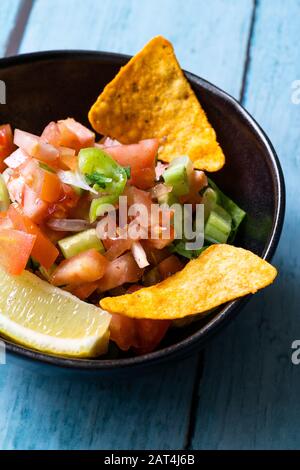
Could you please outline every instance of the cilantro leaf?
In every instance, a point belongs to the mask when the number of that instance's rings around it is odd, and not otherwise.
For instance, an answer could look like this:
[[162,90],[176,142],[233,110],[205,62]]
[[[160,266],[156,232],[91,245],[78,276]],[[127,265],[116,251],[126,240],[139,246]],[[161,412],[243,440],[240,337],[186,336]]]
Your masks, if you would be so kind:
[[128,179],[130,179],[131,175],[131,167],[129,166],[125,166],[127,167],[123,167],[126,173]]
[[85,177],[89,185],[96,185],[101,188],[105,188],[107,184],[112,183],[112,178],[108,177],[107,177],[103,174],[99,172],[96,171],[90,174],[85,174]]

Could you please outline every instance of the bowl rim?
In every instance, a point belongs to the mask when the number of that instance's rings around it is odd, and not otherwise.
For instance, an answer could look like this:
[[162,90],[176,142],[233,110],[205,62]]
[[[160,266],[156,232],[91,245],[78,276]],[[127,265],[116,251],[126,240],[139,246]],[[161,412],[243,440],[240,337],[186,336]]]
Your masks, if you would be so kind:
[[[3,338],[8,352],[41,364],[46,364],[65,369],[70,369],[86,371],[98,371],[122,369],[137,366],[144,366],[177,358],[178,356],[189,355],[193,350],[200,349],[201,345],[229,321],[234,318],[242,307],[252,295],[248,296],[229,302],[205,325],[197,331],[181,341],[156,351],[139,356],[129,358],[113,359],[74,359],[50,355],[24,347],[7,339]],[[275,208],[272,227],[261,258],[270,261],[279,242],[283,224],[285,211],[285,186],[283,172],[276,152],[270,140],[262,128],[244,107],[234,97],[208,81],[190,72],[183,71],[192,85],[203,87],[229,104],[253,130],[265,148],[268,156],[267,161],[275,190]],[[105,62],[121,66],[125,64],[132,56],[113,52],[69,49],[71,50],[54,50],[26,53],[3,58],[0,59],[0,69],[34,62],[61,59],[98,59]]]

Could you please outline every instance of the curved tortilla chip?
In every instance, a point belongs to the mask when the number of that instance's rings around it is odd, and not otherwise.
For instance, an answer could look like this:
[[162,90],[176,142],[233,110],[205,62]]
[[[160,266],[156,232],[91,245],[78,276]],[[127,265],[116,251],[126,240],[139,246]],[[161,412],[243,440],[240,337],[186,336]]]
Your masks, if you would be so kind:
[[274,267],[251,252],[244,249],[224,244],[211,245],[196,259],[189,262],[182,270],[158,284],[135,292],[117,297],[108,297],[101,300],[100,304],[102,308],[112,313],[118,313],[129,317],[159,319],[174,319],[205,312],[224,303],[256,291],[270,284],[275,279],[277,272]]
[[181,155],[188,155],[193,162],[195,168],[210,171],[217,171],[225,164],[225,158],[223,152],[216,140],[216,133],[208,121],[206,115],[183,73],[177,60],[171,43],[161,36],[156,36],[147,45],[122,68],[116,76],[106,87],[90,110],[89,115],[90,122],[94,129],[102,134],[118,140],[124,144],[135,143],[142,139],[159,138],[161,143],[159,151],[159,159],[168,162]]

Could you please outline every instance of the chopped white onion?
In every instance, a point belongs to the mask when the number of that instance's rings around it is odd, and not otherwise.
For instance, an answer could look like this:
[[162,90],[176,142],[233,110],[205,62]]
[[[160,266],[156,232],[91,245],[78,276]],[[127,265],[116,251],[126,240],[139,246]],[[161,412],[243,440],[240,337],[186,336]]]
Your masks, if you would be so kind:
[[9,168],[15,169],[17,168],[25,162],[30,157],[25,151],[20,148],[18,148],[5,159],[4,162]]
[[8,184],[10,178],[13,173],[13,170],[11,168],[7,168],[3,171],[2,176],[6,184]]
[[168,166],[168,164],[163,164],[162,162],[158,161],[156,165],[155,170],[156,180],[158,181],[163,174],[165,170]]
[[78,172],[67,171],[59,170],[57,174],[60,179],[63,183],[77,187],[91,192],[98,195],[97,191],[90,187],[86,182],[83,176]]
[[140,242],[137,241],[133,243],[131,247],[132,254],[136,262],[140,268],[145,268],[143,267],[149,266],[150,263],[148,262],[147,257],[145,251],[142,246]]
[[98,143],[101,144],[105,147],[107,147],[120,146],[121,144],[118,140],[114,139],[112,139],[109,137],[105,137]]
[[48,220],[47,225],[50,228],[55,231],[67,231],[76,232],[83,231],[93,226],[93,224],[90,224],[88,221],[79,219],[60,219],[54,218]]

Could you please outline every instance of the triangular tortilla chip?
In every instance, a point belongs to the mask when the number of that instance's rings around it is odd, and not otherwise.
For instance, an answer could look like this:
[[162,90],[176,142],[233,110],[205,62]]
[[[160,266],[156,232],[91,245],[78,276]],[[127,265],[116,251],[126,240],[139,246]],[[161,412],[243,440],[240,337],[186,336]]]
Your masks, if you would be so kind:
[[206,115],[183,73],[176,58],[171,43],[159,36],[154,38],[135,56],[122,68],[116,76],[105,88],[89,112],[89,119],[94,129],[99,133],[118,140],[124,144],[135,143],[143,139],[159,137],[161,144],[159,151],[159,159],[168,162],[181,155],[188,155],[194,163],[195,168],[210,171],[217,171],[225,164],[225,158],[221,148],[216,140],[216,133],[208,121]]
[[191,261],[179,272],[156,285],[141,289],[133,293],[115,297],[108,297],[101,300],[100,304],[102,308],[112,313],[118,313],[130,317],[156,319],[176,319],[195,314],[203,313],[224,303],[257,291],[273,282],[277,274],[276,269],[268,263],[249,251],[226,244],[211,245],[196,259]]

